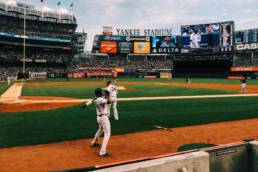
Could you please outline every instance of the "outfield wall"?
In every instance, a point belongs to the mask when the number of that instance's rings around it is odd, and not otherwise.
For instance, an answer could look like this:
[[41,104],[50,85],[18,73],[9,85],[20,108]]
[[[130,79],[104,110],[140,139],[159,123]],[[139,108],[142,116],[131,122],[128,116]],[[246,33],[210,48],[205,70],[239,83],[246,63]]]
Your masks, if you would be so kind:
[[112,165],[109,167],[102,166],[96,167],[98,170],[95,169],[95,172],[258,172],[258,141],[246,142],[243,141],[231,144],[223,145],[205,149],[197,150],[192,151],[194,152],[171,155],[171,156],[163,155],[166,157],[162,157],[155,159],[147,160],[133,163],[133,162],[122,165]]

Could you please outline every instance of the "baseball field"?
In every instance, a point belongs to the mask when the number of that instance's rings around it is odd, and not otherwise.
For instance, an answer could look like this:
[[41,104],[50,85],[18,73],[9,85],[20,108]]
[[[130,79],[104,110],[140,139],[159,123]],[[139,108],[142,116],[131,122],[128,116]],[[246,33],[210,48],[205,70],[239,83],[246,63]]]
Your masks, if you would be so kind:
[[0,82],[0,94],[1,94],[9,87],[7,83],[3,82]]
[[[249,138],[258,139],[258,80],[248,80],[247,95],[241,95],[241,89],[239,80],[215,79],[193,79],[191,84],[185,83],[185,78],[168,80],[162,79],[118,79],[119,93],[118,109],[120,120],[116,121],[111,118],[112,135],[108,149],[112,156],[105,159],[97,157],[98,149],[89,148],[89,144],[97,129],[96,112],[94,105],[85,110],[81,109],[81,103],[93,98],[95,88],[105,88],[105,82],[101,79],[72,79],[68,81],[64,79],[53,79],[29,81],[22,84],[22,92],[18,99],[10,100],[0,99],[0,171],[47,171],[74,168],[111,163],[127,160],[176,152],[179,147],[186,144],[198,143],[211,144],[222,144]],[[9,87],[4,83],[0,83],[0,94],[4,93]],[[154,125],[170,128],[172,132],[156,129]],[[14,91],[13,95],[17,95]]]

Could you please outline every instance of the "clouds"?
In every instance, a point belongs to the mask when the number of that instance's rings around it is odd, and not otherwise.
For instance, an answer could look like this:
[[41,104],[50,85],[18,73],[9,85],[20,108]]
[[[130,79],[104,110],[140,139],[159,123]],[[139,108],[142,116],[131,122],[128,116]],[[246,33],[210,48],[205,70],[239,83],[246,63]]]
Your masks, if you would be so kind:
[[[74,9],[79,25],[79,32],[84,27],[89,34],[88,47],[91,47],[94,35],[101,33],[102,27],[104,25],[113,26],[117,28],[140,28],[144,29],[149,28],[172,28],[177,35],[180,29],[180,25],[185,24],[191,24],[222,21],[235,20],[237,29],[245,29],[249,27],[258,27],[257,19],[258,11],[258,0],[62,0],[62,6],[66,6],[68,7],[71,2],[75,3]],[[56,6],[58,0],[45,0],[47,5]],[[27,0],[31,3],[35,3],[40,0]]]

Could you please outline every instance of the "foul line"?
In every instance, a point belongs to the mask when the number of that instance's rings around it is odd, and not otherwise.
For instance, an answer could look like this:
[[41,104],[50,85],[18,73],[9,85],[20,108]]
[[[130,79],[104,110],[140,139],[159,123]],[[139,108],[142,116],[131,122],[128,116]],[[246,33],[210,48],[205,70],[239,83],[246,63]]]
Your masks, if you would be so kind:
[[[196,99],[215,98],[224,98],[243,97],[258,97],[258,94],[248,94],[244,95],[240,94],[231,94],[229,95],[211,95],[193,96],[176,96],[158,97],[146,97],[128,98],[118,98],[117,102],[118,101],[139,101],[158,100],[172,100],[191,99]],[[34,100],[22,99],[18,99],[23,103],[78,103],[87,102],[91,100],[92,99],[83,99],[59,100]]]

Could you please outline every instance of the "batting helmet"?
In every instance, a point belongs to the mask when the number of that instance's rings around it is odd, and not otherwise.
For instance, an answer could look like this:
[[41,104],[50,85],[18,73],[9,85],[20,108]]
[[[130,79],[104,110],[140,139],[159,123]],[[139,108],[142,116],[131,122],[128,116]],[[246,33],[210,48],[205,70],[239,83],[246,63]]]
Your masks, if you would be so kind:
[[97,88],[95,91],[95,95],[98,97],[102,97],[103,95],[102,89],[101,88]]

